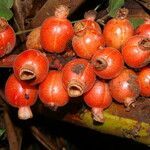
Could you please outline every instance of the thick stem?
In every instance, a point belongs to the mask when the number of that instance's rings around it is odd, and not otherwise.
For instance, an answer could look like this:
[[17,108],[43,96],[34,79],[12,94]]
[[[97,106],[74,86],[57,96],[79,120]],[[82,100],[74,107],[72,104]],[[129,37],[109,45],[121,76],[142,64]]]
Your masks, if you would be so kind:
[[150,50],[150,38],[145,38],[141,40],[138,44],[141,49],[145,51],[146,51]]
[[94,107],[93,109],[92,107],[92,111],[93,119],[98,122],[103,123],[104,122],[103,109],[102,108],[98,108]]
[[8,25],[8,23],[5,19],[1,18],[0,19],[0,32],[4,31],[7,27]]
[[81,83],[73,80],[74,81],[71,81],[68,85],[68,90],[67,88],[68,94],[71,98],[72,97],[76,97],[81,96],[84,92],[84,84]]
[[20,71],[20,72],[19,76],[21,80],[31,80],[35,78],[36,78],[36,73],[35,75],[34,68],[33,70],[30,66],[30,68],[26,67],[23,67]]
[[[133,139],[134,140],[143,143],[147,145],[150,145],[150,132],[149,134],[150,124],[148,123],[146,123],[138,120],[130,119],[127,117],[120,117],[112,114],[107,111],[109,110],[107,110],[103,112],[105,118],[105,122],[102,124],[101,125],[93,124],[93,120],[91,117],[91,112],[88,111],[83,114],[82,119],[80,119],[77,115],[71,114],[66,115],[64,119],[66,121],[72,123],[92,129],[99,132],[113,135],[125,138]],[[139,129],[138,127],[139,125]]]
[[22,120],[26,120],[32,118],[33,116],[30,106],[23,106],[25,107],[20,107],[18,111],[18,118]]
[[106,60],[102,58],[96,58],[98,59],[94,60],[93,64],[96,70],[100,70],[98,71],[105,69],[107,66],[108,65]]

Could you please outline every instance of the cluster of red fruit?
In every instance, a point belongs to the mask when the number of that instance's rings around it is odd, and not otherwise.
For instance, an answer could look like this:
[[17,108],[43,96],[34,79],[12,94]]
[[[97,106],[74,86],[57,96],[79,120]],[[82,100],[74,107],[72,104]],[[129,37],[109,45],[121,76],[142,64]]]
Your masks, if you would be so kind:
[[[138,27],[135,32],[128,19],[126,19],[124,13],[126,11],[121,9],[123,16],[118,15],[117,17],[108,21],[104,27],[103,34],[99,25],[95,21],[95,13],[91,11],[85,14],[85,19],[76,22],[73,27],[71,22],[66,19],[69,13],[67,7],[60,5],[55,12],[55,16],[46,19],[41,26],[40,30],[39,39],[35,37],[41,43],[37,43],[48,53],[58,53],[62,54],[65,50],[67,43],[71,41],[73,50],[76,54],[76,58],[70,61],[63,66],[62,70],[49,70],[49,62],[46,53],[42,53],[40,50],[30,49],[24,51],[18,55],[14,62],[13,67],[14,74],[9,77],[6,83],[5,90],[5,95],[8,103],[15,107],[19,107],[18,115],[20,119],[27,119],[32,117],[32,113],[29,107],[34,104],[38,96],[43,103],[54,109],[66,105],[69,101],[69,97],[77,97],[82,95],[85,102],[88,106],[92,108],[93,119],[99,122],[104,122],[102,111],[112,104],[112,98],[120,103],[124,103],[126,107],[129,107],[136,99],[139,95],[149,97],[150,95],[150,69],[148,65],[150,61],[150,22],[148,21]],[[15,42],[15,37],[13,34],[13,38],[8,38],[10,45],[6,49],[10,52],[10,46],[13,50],[14,44],[11,44],[11,40]],[[139,68],[139,72],[135,72],[135,68]],[[9,26],[7,30],[12,30]]]

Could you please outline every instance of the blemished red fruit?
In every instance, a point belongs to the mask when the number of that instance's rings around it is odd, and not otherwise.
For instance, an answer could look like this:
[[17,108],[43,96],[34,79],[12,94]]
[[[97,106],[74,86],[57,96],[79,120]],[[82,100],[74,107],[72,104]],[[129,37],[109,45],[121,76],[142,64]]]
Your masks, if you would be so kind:
[[143,69],[139,72],[138,76],[138,80],[140,88],[140,94],[141,96],[150,97],[150,66],[149,66],[142,68]]
[[121,73],[120,75],[115,78],[111,80],[110,79],[109,86],[111,95],[116,101],[120,103],[124,103],[124,104],[128,109],[129,107],[132,103],[136,101],[136,99],[139,95],[140,91],[138,82],[136,73],[133,70],[129,69],[124,69]]
[[101,34],[102,32],[101,28],[97,22],[95,21],[96,15],[96,11],[92,10],[90,10],[84,14],[84,19],[80,20],[74,24],[74,28],[76,33],[80,32],[86,29],[93,29],[97,31],[97,32]]
[[148,20],[147,20],[141,25],[137,28],[135,32],[136,34],[145,36],[149,38],[150,38],[150,19]]
[[125,44],[122,49],[122,53],[125,63],[129,66],[135,68],[140,68],[145,66],[149,63],[150,59],[150,38],[147,38],[143,36],[137,35],[135,36],[134,36],[128,39],[128,40]]
[[[120,49],[128,39],[128,38],[132,36],[134,32],[134,29],[132,25],[128,19],[126,19],[126,16],[121,17],[120,15],[118,18],[114,18],[108,21],[104,27],[103,33],[105,40],[106,44],[108,47],[112,47],[118,49]],[[124,15],[124,11],[122,14]]]
[[91,60],[91,62],[93,66],[95,72],[97,76],[103,79],[110,79],[114,78],[120,74],[123,69],[124,65],[124,63],[123,58],[121,54],[117,49],[109,47],[108,47],[106,48],[105,48],[101,50],[97,50],[93,56]]
[[31,85],[35,85],[41,83],[46,77],[48,73],[49,67],[49,63],[48,59],[45,55],[45,54],[40,52],[40,51],[32,49],[30,49],[22,52],[18,55],[14,61],[13,66],[14,73],[18,80],[27,81]]
[[24,82],[20,81],[18,81],[14,75],[15,74],[10,75],[10,76],[6,82],[5,88],[5,92],[6,102],[12,106],[18,108],[18,118],[24,120],[28,119],[33,117],[32,110],[31,112],[30,106],[34,105],[37,99],[38,95],[38,91],[36,87],[35,86],[31,86],[28,84]]
[[98,33],[97,31],[90,29],[86,29],[84,30],[77,33],[76,32],[72,40],[72,45],[74,50],[77,55],[78,56],[82,58],[89,59],[90,59],[97,49],[101,48],[105,46],[105,41],[103,35]]
[[41,41],[41,44],[44,49],[45,50],[49,52],[56,53],[60,53],[64,51],[67,43],[72,39],[74,32],[71,22],[67,19],[68,13],[69,15],[69,10],[67,6],[61,5],[57,7],[55,12],[55,16],[50,17],[46,19],[43,23],[41,27],[41,33],[40,37]]
[[92,108],[92,112],[93,118],[94,120],[100,122],[104,122],[103,110],[109,107],[112,101],[112,98],[110,94],[109,87],[107,83],[104,82],[106,81],[96,81],[96,83],[94,85],[91,90],[84,94],[84,100],[87,105]]
[[8,23],[5,19],[1,18],[0,19],[0,57],[4,56],[4,55],[8,54],[14,49],[16,42],[16,38],[15,33],[13,29]]
[[48,106],[54,110],[55,110],[59,107],[61,107],[67,104],[69,100],[69,97],[67,91],[64,89],[62,81],[62,72],[53,70],[54,71],[50,71],[46,78],[39,86],[39,95],[40,99],[44,104]]
[[93,69],[91,65],[87,60],[78,58],[78,59],[71,60],[71,61],[66,64],[62,70],[63,72],[63,76],[62,78],[64,86],[67,91],[69,96],[72,97],[76,97],[80,96],[84,93],[90,90],[93,86],[95,82],[96,78],[96,76]]

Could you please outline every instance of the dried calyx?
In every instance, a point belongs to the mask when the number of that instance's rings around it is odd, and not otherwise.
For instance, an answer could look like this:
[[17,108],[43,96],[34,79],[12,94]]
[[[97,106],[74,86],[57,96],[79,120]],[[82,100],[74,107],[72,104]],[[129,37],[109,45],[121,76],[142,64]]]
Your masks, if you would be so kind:
[[33,68],[30,66],[27,66],[23,67],[20,71],[19,76],[21,80],[31,80],[36,78],[36,75]]
[[68,85],[68,95],[71,97],[76,97],[81,96],[84,92],[84,85],[82,83],[75,81],[71,81]]
[[97,58],[93,63],[94,66],[96,70],[102,70],[106,68],[107,66],[107,61],[105,59],[101,58]]
[[58,5],[56,8],[55,13],[55,17],[61,18],[64,19],[62,18],[67,18],[69,14],[69,7],[65,5]]
[[84,17],[85,19],[94,21],[96,19],[97,13],[95,10],[90,10],[86,12],[85,11]]
[[146,38],[142,39],[139,43],[139,47],[143,50],[150,50],[150,38]]
[[127,18],[129,11],[129,10],[125,8],[122,8],[118,10],[116,16],[116,18],[123,19]]

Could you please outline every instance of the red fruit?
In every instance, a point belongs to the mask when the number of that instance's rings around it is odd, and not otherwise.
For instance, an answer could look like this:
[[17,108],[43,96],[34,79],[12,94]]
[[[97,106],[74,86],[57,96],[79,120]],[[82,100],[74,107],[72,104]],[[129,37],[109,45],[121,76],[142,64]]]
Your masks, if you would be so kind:
[[135,68],[140,68],[147,65],[149,63],[150,59],[150,38],[145,38],[144,36],[136,35],[138,36],[134,36],[129,39],[125,44],[122,49],[122,53],[125,63],[129,66]]
[[91,90],[84,94],[84,100],[87,105],[92,108],[92,112],[94,119],[95,120],[99,122],[104,122],[103,111],[105,109],[110,106],[110,105],[112,101],[112,97],[111,97],[109,89],[108,84],[103,81],[96,81],[96,82],[92,88]]
[[139,73],[138,76],[138,80],[140,88],[140,95],[147,97],[150,97],[150,68],[148,67],[143,68]]
[[29,81],[28,83],[32,85],[38,84],[39,83],[43,81],[46,77],[48,73],[49,67],[49,62],[47,58],[44,54],[37,50],[31,49],[24,51],[17,56],[14,62],[13,67],[14,73],[17,78],[17,79],[25,81]]
[[46,19],[43,23],[41,27],[41,44],[44,49],[49,52],[52,52],[59,53],[64,51],[67,43],[72,39],[74,33],[72,25],[70,21],[66,19],[68,15],[69,11],[68,7],[61,5],[56,9],[55,14],[55,16],[50,17]]
[[140,90],[139,89],[139,85],[137,80],[137,76],[135,72],[133,70],[129,69],[124,69],[119,76],[118,76],[110,81],[109,85],[110,89],[111,96],[117,101],[120,103],[124,103],[125,106],[129,107],[136,99],[139,95]]
[[86,29],[82,31],[75,34],[72,40],[72,45],[75,52],[78,56],[86,59],[90,59],[95,52],[95,51],[101,47],[104,47],[105,45],[105,41],[103,35],[98,33],[97,31],[90,29]]
[[2,18],[0,18],[0,57],[4,56],[6,54],[10,53],[13,49],[15,45],[16,41],[16,38],[15,33],[13,29],[7,22],[7,21]]
[[150,38],[150,19],[146,21],[144,22],[146,23],[144,23],[137,28],[135,32],[137,34],[145,36],[149,38]]
[[91,62],[94,68],[94,70],[97,76],[101,77],[99,78],[107,79],[111,79],[119,75],[121,72],[123,68],[124,64],[123,58],[121,54],[117,49],[109,47],[105,48],[101,50],[97,50],[93,56],[91,60]]
[[92,67],[88,61],[83,59],[75,59],[73,60],[72,60],[65,65],[63,69],[63,75],[62,79],[65,87],[70,97],[76,97],[80,96],[84,93],[90,90],[93,86],[95,82],[95,75],[94,71]]
[[58,106],[59,107],[63,106],[67,104],[69,100],[69,97],[63,86],[62,79],[62,72],[56,71],[52,70],[54,71],[50,71],[48,75],[44,81],[40,84],[39,89],[39,96],[41,101],[45,104],[49,106],[55,110],[56,110]]
[[34,105],[35,101],[36,102],[38,94],[38,92],[37,88],[26,83],[21,81],[18,81],[14,75],[13,73],[8,79],[5,86],[5,95],[7,103],[9,103],[11,106],[16,107],[20,110],[18,110],[18,115],[19,119],[25,120],[33,117],[32,110],[31,112],[30,106]]
[[[123,17],[121,16],[117,18],[114,18],[108,21],[104,27],[103,33],[106,43],[107,46],[112,47],[118,49],[120,49],[123,44],[124,46],[124,44],[128,39],[128,38],[132,36],[134,32],[134,29],[132,25],[129,20],[125,19],[127,17],[125,16]],[[123,14],[124,16],[124,12],[122,12]]]
[[94,21],[96,17],[96,11],[92,10],[89,10],[89,11],[85,13],[84,17],[85,19],[80,20],[74,24],[74,28],[76,33],[80,32],[86,29],[93,29],[100,33],[101,35],[102,31],[99,25],[96,21]]

